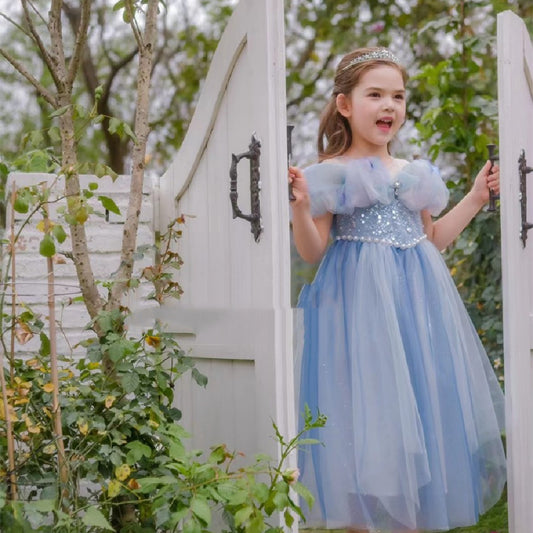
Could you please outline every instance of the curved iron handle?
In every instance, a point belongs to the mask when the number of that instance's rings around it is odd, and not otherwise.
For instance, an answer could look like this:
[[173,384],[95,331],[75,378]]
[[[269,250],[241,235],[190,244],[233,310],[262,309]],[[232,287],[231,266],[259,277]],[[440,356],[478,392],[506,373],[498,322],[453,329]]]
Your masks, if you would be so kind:
[[[492,212],[496,212],[496,200],[499,199],[499,195],[496,195],[492,189],[489,189],[489,206],[486,211]],[[499,160],[499,157],[495,153],[495,144],[487,144],[487,148],[489,153],[489,159],[491,162],[491,171],[494,162]]]
[[519,166],[520,184],[520,192],[519,197],[521,205],[521,227],[520,236],[524,248],[526,246],[527,234],[529,229],[533,228],[533,224],[527,221],[527,182],[526,178],[528,173],[533,172],[533,168],[528,166],[525,155],[525,150],[522,151],[518,161]]
[[[260,203],[259,193],[261,189],[260,172],[260,153],[261,143],[253,133],[248,151],[238,155],[232,154],[232,161],[229,173],[230,175],[230,198],[233,214],[233,218],[243,218],[251,223],[251,230],[257,243],[263,228],[261,224]],[[238,178],[237,169],[238,162],[245,157],[250,160],[250,182],[251,204],[251,214],[243,214],[241,210],[238,206],[238,199],[237,182]]]
[[[295,126],[290,124],[286,126],[287,134],[287,166],[290,167],[292,163],[292,132]],[[296,198],[293,193],[292,184],[289,184],[289,201],[293,201],[297,199]]]

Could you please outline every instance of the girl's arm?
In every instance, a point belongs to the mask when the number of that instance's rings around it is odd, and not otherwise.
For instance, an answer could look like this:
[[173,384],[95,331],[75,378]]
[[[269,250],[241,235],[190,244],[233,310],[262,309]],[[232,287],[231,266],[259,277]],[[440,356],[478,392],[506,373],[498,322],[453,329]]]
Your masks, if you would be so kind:
[[306,181],[301,170],[295,167],[289,167],[289,181],[292,185],[293,193],[296,199],[291,202],[292,211],[293,213],[292,222],[294,241],[298,252],[304,261],[311,263],[316,263],[320,261],[327,247],[333,216],[330,212],[312,219],[310,207],[310,197]]
[[428,211],[422,211],[422,217],[425,233],[438,249],[442,250],[454,241],[479,211],[489,201],[489,190],[492,189],[495,194],[499,194],[499,169],[496,165],[491,169],[491,161],[486,163],[478,174],[470,191],[456,206],[440,219],[433,221]]

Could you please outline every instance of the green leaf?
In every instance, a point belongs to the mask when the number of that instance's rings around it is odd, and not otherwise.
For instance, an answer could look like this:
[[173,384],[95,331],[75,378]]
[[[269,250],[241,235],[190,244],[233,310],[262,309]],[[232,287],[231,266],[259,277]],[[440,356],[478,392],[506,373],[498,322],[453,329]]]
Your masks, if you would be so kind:
[[62,115],[67,112],[71,105],[69,104],[58,109],[50,114],[50,118],[53,118],[58,117]]
[[195,516],[201,520],[206,527],[209,526],[211,519],[211,510],[206,500],[200,496],[196,496],[192,498],[190,505],[191,510]]
[[192,518],[191,519],[185,522],[183,528],[182,533],[201,533],[202,529],[200,524],[196,519]]
[[264,521],[263,514],[256,511],[248,526],[245,530],[248,533],[263,533],[265,527]]
[[149,458],[152,456],[152,450],[149,446],[137,440],[128,443],[126,447],[130,450],[127,454],[127,460],[128,464],[133,464],[141,459],[143,456]]
[[29,209],[29,199],[27,194],[21,190],[18,190],[16,196],[14,204],[14,211],[21,213],[27,213]]
[[310,445],[321,444],[321,441],[318,439],[308,438],[304,438],[306,439],[302,439],[298,440],[298,445]]
[[224,445],[220,445],[213,448],[208,460],[210,463],[214,463],[219,464],[223,463],[226,457],[226,448]]
[[255,497],[260,504],[264,503],[267,501],[269,494],[269,490],[268,486],[264,483],[257,483],[253,488],[253,492]]
[[58,224],[57,224],[53,226],[52,233],[53,235],[60,244],[64,242],[66,240],[67,236],[67,235],[62,226]]
[[285,525],[286,523],[287,527],[291,528],[294,522],[294,518],[290,511],[287,508],[284,513]]
[[170,476],[163,476],[161,477],[149,477],[137,479],[138,482],[141,488],[141,492],[145,494],[150,493],[154,491],[156,487],[161,486],[172,486],[176,481],[174,477]]
[[274,496],[273,498],[273,502],[276,509],[280,511],[284,509],[288,506],[289,502],[289,499],[287,495],[281,492],[277,492]]
[[39,252],[42,256],[47,257],[51,257],[55,254],[56,250],[54,241],[51,235],[47,234],[43,237],[40,243]]
[[38,130],[35,130],[31,132],[29,137],[29,141],[32,146],[36,147],[40,146],[44,139],[44,136],[42,132]]
[[138,388],[140,380],[136,373],[131,372],[123,375],[121,380],[122,386],[125,392],[128,393],[134,392]]
[[300,482],[295,483],[290,486],[296,493],[304,499],[310,509],[314,505],[314,498],[312,494],[307,487]]
[[114,201],[114,200],[109,197],[100,195],[102,196],[98,196],[99,201],[100,201],[105,209],[118,215],[122,214],[121,213],[120,210]]
[[120,340],[120,341],[112,343],[109,347],[108,353],[111,360],[116,363],[126,354],[126,347],[124,342]]
[[109,122],[109,127],[108,129],[111,134],[117,133],[118,128],[120,127],[121,121],[118,119],[114,117],[112,117]]
[[99,510],[97,507],[93,506],[88,508],[82,520],[83,524],[90,527],[96,527],[110,531],[114,531],[113,527],[110,524],[106,518]]
[[50,341],[47,335],[43,332],[41,332],[40,335],[41,344],[39,352],[41,356],[46,357],[50,355]]
[[247,505],[236,512],[234,517],[236,526],[240,526],[244,524],[246,522],[253,512],[253,507],[249,505]]
[[55,509],[56,505],[55,504],[55,500],[51,499],[44,499],[42,500],[38,500],[27,502],[26,501],[24,505],[25,511],[32,511],[40,513],[47,513],[51,512]]
[[192,371],[192,376],[196,383],[201,386],[206,387],[208,380],[207,376],[203,375],[197,368],[193,368]]

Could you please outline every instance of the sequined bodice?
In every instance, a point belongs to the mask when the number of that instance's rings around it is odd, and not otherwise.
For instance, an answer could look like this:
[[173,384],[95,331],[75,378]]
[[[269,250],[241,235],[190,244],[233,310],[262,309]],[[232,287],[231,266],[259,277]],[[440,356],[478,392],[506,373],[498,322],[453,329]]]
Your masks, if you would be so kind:
[[335,215],[332,229],[334,238],[338,240],[344,240],[370,242],[388,245],[400,248],[408,248],[414,246],[427,237],[424,233],[420,212],[411,210],[398,200],[394,200],[389,204],[378,203],[366,208],[355,208],[352,214],[339,214]]
[[307,167],[304,174],[308,185],[311,202],[311,216],[316,217],[328,212],[335,214],[332,229],[333,238],[340,240],[369,242],[402,248],[410,248],[426,238],[423,229],[421,210],[427,210],[432,216],[437,216],[447,204],[449,193],[436,167],[426,160],[417,160],[407,163],[393,175],[379,158],[371,157],[352,160],[345,164],[323,162]]

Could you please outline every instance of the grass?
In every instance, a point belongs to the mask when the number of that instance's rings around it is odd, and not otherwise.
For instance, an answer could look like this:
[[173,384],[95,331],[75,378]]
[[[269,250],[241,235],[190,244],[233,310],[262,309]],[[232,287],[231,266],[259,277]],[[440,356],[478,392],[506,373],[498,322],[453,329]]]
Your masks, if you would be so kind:
[[477,525],[464,528],[458,528],[453,530],[449,533],[508,533],[507,495],[506,490],[505,489],[500,500],[500,501],[482,517]]

